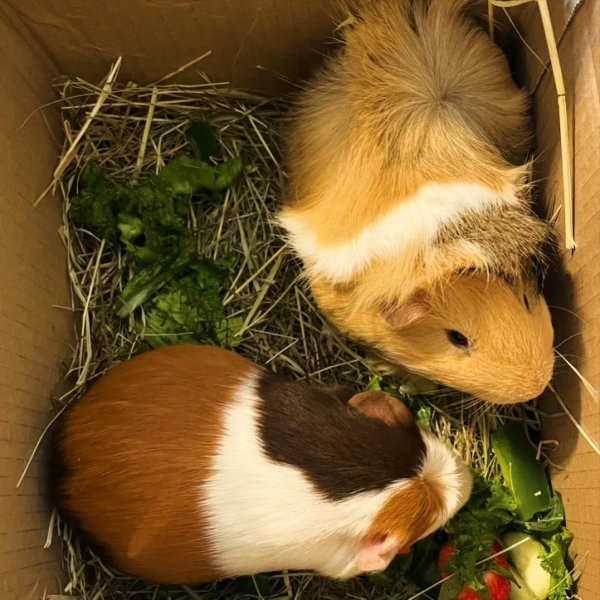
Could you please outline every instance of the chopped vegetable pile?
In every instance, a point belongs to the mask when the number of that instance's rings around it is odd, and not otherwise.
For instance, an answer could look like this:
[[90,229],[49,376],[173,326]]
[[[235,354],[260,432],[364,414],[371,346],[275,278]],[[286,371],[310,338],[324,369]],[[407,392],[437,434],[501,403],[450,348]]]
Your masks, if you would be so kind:
[[[411,556],[396,561],[391,572],[399,568],[424,587],[435,586],[440,581],[439,600],[559,600],[568,598],[573,585],[573,578],[569,570],[568,550],[573,536],[566,527],[563,504],[560,494],[551,494],[543,467],[535,458],[535,451],[529,443],[523,426],[509,421],[495,431],[492,438],[495,455],[502,466],[502,476],[486,480],[474,470],[474,488],[469,502],[446,526],[443,532],[438,532],[417,544]],[[418,414],[419,409],[413,406],[413,410]]]
[[[473,468],[474,485],[471,499],[445,527],[443,532],[437,532],[417,544],[410,556],[396,559],[386,574],[374,577],[374,581],[385,581],[400,572],[412,579],[434,596],[439,592],[439,600],[560,600],[568,598],[574,582],[568,567],[569,562],[568,551],[573,536],[565,526],[565,515],[561,495],[551,493],[546,473],[527,437],[525,426],[509,420],[492,433],[493,451],[503,475],[486,479]],[[421,427],[429,428],[432,410],[416,397],[405,396],[375,377],[366,389],[383,390],[406,402]]]
[[188,130],[188,139],[194,155],[178,154],[157,173],[140,184],[128,187],[109,183],[97,162],[89,162],[81,174],[81,191],[70,200],[70,216],[76,224],[112,244],[122,244],[133,273],[117,300],[116,311],[120,317],[135,316],[134,328],[152,348],[178,342],[212,343],[230,347],[236,344],[235,334],[243,322],[239,318],[227,319],[221,299],[223,285],[229,274],[228,263],[212,261],[199,255],[193,233],[188,224],[192,199],[202,193],[211,195],[211,202],[241,174],[243,167],[240,157],[214,164],[210,161],[218,154],[218,146],[209,126],[203,122],[196,122]]

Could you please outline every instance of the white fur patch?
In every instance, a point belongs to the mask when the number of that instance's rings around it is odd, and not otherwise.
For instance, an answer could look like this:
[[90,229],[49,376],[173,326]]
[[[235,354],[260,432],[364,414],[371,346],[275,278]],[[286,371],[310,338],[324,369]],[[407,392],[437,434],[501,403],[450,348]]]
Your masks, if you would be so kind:
[[314,570],[332,577],[345,578],[358,574],[357,560],[360,540],[367,531],[377,513],[392,494],[407,484],[404,479],[380,492],[361,493],[340,501],[326,500],[297,468],[274,462],[266,456],[259,442],[257,399],[255,388],[256,373],[235,391],[235,400],[225,415],[225,432],[213,465],[214,473],[202,489],[202,512],[208,516],[211,527],[212,548],[215,552],[218,566],[223,572],[231,576],[286,569]]
[[442,526],[460,510],[470,497],[472,486],[472,477],[466,464],[457,456],[451,450],[444,442],[427,432],[422,432],[426,448],[426,453],[424,462],[420,469],[420,475],[427,481],[436,483],[442,491],[443,509],[437,519],[422,537],[423,538]]
[[423,186],[411,197],[402,200],[400,204],[372,224],[367,226],[354,238],[338,245],[325,245],[319,242],[317,233],[307,227],[305,221],[299,215],[282,213],[279,221],[289,234],[290,242],[311,272],[325,276],[334,281],[340,282],[345,281],[377,259],[403,253],[411,245],[418,244],[423,246],[432,243],[441,228],[457,220],[470,211],[480,211],[490,206],[519,203],[512,186],[500,193],[479,184],[456,183],[446,184],[431,183]]

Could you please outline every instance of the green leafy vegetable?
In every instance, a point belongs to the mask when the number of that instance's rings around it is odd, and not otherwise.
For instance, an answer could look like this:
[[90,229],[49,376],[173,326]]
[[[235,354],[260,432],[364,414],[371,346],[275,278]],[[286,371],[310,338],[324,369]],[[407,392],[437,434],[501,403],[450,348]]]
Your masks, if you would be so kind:
[[562,527],[565,520],[565,513],[562,498],[560,494],[556,493],[551,499],[551,507],[548,513],[542,514],[538,514],[533,520],[523,522],[523,526],[527,531],[547,534],[555,532]]
[[[494,543],[500,538],[502,533],[514,523],[515,517],[514,513],[515,503],[508,490],[496,479],[488,482],[478,473],[474,471],[474,485],[472,495],[468,503],[445,527],[455,546],[455,551],[445,567],[448,572],[456,573],[459,580],[466,583],[476,590],[484,589],[482,578],[484,568],[476,564],[487,556]],[[489,569],[491,564],[486,564],[484,569]]]
[[130,315],[139,307],[146,302],[157,292],[174,278],[182,273],[198,256],[190,251],[172,260],[157,261],[153,265],[141,268],[127,283],[116,302],[116,311],[119,317],[126,317]]
[[146,340],[153,347],[184,341],[192,341],[232,346],[237,342],[235,335],[241,326],[241,319],[227,319],[221,300],[222,287],[230,271],[227,267],[199,257],[196,248],[195,237],[188,224],[192,196],[201,191],[216,194],[231,185],[242,172],[243,164],[239,157],[213,165],[206,160],[219,154],[218,145],[207,123],[196,123],[189,128],[188,135],[195,156],[177,155],[155,175],[136,186],[128,187],[114,185],[105,178],[99,165],[90,162],[82,175],[80,193],[71,200],[70,210],[73,221],[112,243],[122,242],[134,271],[116,302],[115,309],[120,317],[129,317],[143,304],[145,308],[145,323],[136,322],[135,328],[144,334]]
[[208,162],[210,158],[219,157],[220,153],[220,149],[210,124],[205,121],[197,121],[190,125],[186,132],[186,136],[193,152],[194,156]]
[[230,186],[237,177],[241,174],[243,167],[242,161],[239,157],[226,161],[214,166],[200,159],[181,154],[175,157],[155,176],[154,183],[158,192],[171,195],[182,194],[191,195],[201,190],[220,191]]
[[573,585],[573,579],[567,567],[568,551],[570,545],[573,538],[573,534],[564,527],[561,531],[553,535],[548,542],[544,544],[547,548],[546,554],[540,557],[542,566],[547,570],[551,577],[550,592],[548,596],[548,600],[562,600],[566,598]]
[[[493,434],[494,450],[501,465],[502,476],[486,480],[478,472],[474,472],[473,494],[463,509],[446,525],[445,529],[454,548],[453,553],[444,565],[444,571],[456,575],[440,588],[440,598],[456,598],[458,583],[467,585],[484,597],[486,592],[482,577],[486,570],[494,570],[512,580],[514,587],[511,598],[523,600],[565,599],[574,582],[568,570],[568,549],[573,535],[564,526],[565,515],[561,495],[551,495],[543,467],[536,459],[523,428],[515,423],[503,426]],[[484,560],[497,540],[503,540],[507,547],[522,542],[509,551],[513,563],[510,572],[489,561]],[[415,547],[415,556],[426,551],[419,546],[422,542]],[[427,570],[422,564],[420,570]],[[409,572],[414,580],[418,579]]]
[[[463,584],[458,577],[452,577],[452,578],[444,582],[440,588],[438,600],[456,600],[459,596],[463,586]],[[481,592],[486,594],[487,590],[482,589]]]
[[416,408],[416,419],[419,426],[425,429],[430,429],[432,416],[432,410],[430,406],[421,406]]
[[378,376],[373,376],[365,388],[365,391],[382,391],[382,385],[381,387],[382,379],[382,378]]
[[241,319],[230,320],[226,318],[221,299],[222,285],[228,274],[228,269],[220,264],[199,260],[189,268],[189,274],[170,282],[152,300],[146,314],[145,339],[154,348],[181,342],[214,343],[224,346],[233,346],[236,342],[235,335],[241,326]]
[[389,394],[408,405],[419,426],[425,429],[430,429],[432,416],[432,408],[417,396],[409,396],[400,392],[397,388],[384,384],[382,378],[378,376],[374,376],[366,387],[364,391],[382,391]]
[[144,230],[144,225],[142,219],[136,216],[121,213],[119,216],[118,228],[120,233],[121,239],[126,246],[131,243],[140,238]]
[[95,162],[89,162],[82,172],[80,182],[83,189],[81,193],[71,199],[69,211],[72,219],[79,226],[87,229],[110,242],[116,242],[118,235],[118,222],[117,215],[123,190],[119,186],[114,186],[106,180],[100,166]]

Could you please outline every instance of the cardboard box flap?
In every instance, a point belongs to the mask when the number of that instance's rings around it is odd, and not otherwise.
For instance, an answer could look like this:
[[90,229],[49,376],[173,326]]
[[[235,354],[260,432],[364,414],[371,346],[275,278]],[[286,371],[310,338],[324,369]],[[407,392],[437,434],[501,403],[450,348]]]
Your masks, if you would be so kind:
[[0,159],[0,469],[0,598],[14,600],[24,598],[35,600],[58,590],[60,548],[43,549],[48,529],[48,506],[44,496],[45,476],[43,453],[39,453],[31,465],[28,477],[20,489],[15,487],[42,429],[49,423],[49,395],[59,389],[62,371],[61,362],[68,356],[71,314],[51,308],[53,304],[69,305],[69,297],[64,249],[57,232],[60,222],[60,206],[50,200],[35,210],[31,201],[47,184],[60,147],[57,142],[60,131],[56,114],[51,113],[44,118],[37,109],[54,98],[50,83],[56,72],[43,51],[28,34],[27,30],[5,10],[4,4],[0,2],[0,37],[2,48],[0,59],[0,144],[4,150]]

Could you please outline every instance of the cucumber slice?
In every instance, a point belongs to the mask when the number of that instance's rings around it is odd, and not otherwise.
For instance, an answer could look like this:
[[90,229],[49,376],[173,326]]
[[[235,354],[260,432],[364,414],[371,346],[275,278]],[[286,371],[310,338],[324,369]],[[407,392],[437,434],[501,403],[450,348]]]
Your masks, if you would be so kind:
[[509,600],[538,600],[527,586],[520,575],[516,571],[512,570],[511,572],[514,579],[511,583],[511,590]]
[[529,443],[523,426],[514,422],[507,422],[492,434],[492,448],[498,460],[506,486],[511,490],[515,499],[520,516],[526,521],[531,520],[536,513],[548,511],[552,505],[550,490],[547,477],[543,466],[536,458],[535,451]]
[[545,551],[543,546],[538,542],[526,534],[521,532],[508,532],[503,538],[503,542],[506,547],[522,542],[508,552],[514,566],[523,581],[532,594],[530,597],[536,600],[544,600],[549,596],[551,585],[551,576],[544,568],[541,563],[540,557]]

